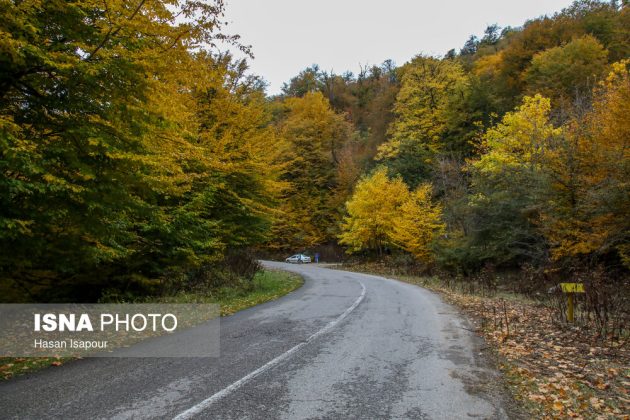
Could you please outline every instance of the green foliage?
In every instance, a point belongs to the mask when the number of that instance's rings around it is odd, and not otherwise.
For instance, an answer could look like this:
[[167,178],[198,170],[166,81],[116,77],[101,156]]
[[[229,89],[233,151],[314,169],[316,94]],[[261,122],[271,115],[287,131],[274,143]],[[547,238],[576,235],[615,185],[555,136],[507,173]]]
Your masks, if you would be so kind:
[[563,100],[567,101],[576,96],[583,96],[589,94],[598,79],[599,81],[605,73],[608,53],[594,37],[589,35],[576,39],[563,46],[551,48],[535,55],[532,60],[531,65],[523,75],[527,84],[527,90],[532,93],[538,93],[555,100]]
[[434,162],[434,158],[438,153],[446,151],[462,152],[459,147],[452,142],[449,131],[456,128],[459,124],[456,120],[459,114],[455,110],[468,94],[468,83],[461,66],[455,61],[418,56],[401,69],[402,77],[402,84],[395,103],[394,110],[396,118],[389,128],[390,140],[380,146],[377,158],[392,169],[392,173],[399,173],[407,183],[413,186],[418,185],[426,176]]
[[488,130],[484,137],[484,152],[469,168],[472,176],[468,207],[467,233],[449,246],[466,248],[446,257],[452,259],[458,254],[462,267],[480,267],[489,262],[500,265],[512,265],[525,262],[542,262],[546,255],[546,245],[537,227],[543,198],[548,181],[543,167],[545,156],[552,141],[560,132],[549,123],[550,101],[538,95],[532,98],[526,97],[523,104],[514,112],[506,114],[500,124]]
[[284,83],[282,90],[283,95],[293,97],[303,97],[308,93],[320,91],[322,87],[321,73],[318,65],[315,64],[300,72],[300,74],[292,78],[289,83]]
[[24,292],[28,299],[96,299],[105,287],[154,291],[166,276],[177,278],[221,258],[226,247],[242,247],[261,241],[270,223],[271,206],[279,190],[276,143],[260,82],[243,76],[246,64],[199,49],[200,44],[210,45],[220,38],[238,46],[235,38],[219,33],[223,2],[86,2],[8,2],[2,9],[0,45],[2,65],[0,72],[0,190],[0,281]]

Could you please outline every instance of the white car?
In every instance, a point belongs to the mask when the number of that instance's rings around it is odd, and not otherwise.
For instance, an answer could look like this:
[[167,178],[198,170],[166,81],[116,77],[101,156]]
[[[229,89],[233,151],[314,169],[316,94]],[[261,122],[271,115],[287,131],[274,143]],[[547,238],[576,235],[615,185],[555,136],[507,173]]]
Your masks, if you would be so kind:
[[306,263],[311,263],[311,257],[307,256],[303,254],[296,254],[294,255],[289,257],[285,259],[285,262],[292,263],[299,263],[297,264]]

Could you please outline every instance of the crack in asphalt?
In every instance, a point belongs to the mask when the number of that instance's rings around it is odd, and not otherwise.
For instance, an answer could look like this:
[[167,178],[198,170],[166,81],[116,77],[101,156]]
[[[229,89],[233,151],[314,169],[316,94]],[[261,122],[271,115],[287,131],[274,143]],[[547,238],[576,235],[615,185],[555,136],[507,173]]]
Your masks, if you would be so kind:
[[351,306],[338,317],[321,329],[310,336],[304,341],[278,356],[264,365],[223,389],[174,417],[174,420],[183,420],[191,418],[206,409],[214,403],[234,391],[241,387],[251,380],[268,370],[283,362],[292,355],[319,337],[325,334],[346,318],[363,300],[366,293],[366,289],[363,283],[358,281],[361,286],[362,290],[360,295]]

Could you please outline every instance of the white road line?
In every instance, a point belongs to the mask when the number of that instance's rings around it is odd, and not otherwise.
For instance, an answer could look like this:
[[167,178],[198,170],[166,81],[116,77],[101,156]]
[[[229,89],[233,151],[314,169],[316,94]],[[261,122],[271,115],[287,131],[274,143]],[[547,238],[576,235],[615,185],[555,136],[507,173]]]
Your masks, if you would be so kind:
[[252,379],[266,371],[274,367],[305,346],[320,336],[328,332],[347,317],[363,300],[366,293],[366,289],[363,283],[358,281],[362,288],[362,292],[355,302],[343,313],[324,327],[310,336],[304,341],[297,345],[240,379],[218,392],[188,409],[177,415],[173,420],[180,420],[189,419],[203,411],[214,403],[242,386]]

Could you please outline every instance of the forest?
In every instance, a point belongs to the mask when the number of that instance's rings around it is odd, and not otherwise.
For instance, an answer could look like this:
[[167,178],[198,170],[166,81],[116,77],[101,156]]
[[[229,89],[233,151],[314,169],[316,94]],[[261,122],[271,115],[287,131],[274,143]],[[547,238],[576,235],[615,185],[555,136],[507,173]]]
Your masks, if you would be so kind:
[[278,96],[266,95],[264,78],[249,73],[248,62],[216,48],[226,44],[252,58],[250,48],[226,28],[223,1],[35,1],[3,1],[0,11],[0,291],[3,301],[96,301],[105,294],[156,295],[232,284],[250,272],[257,256],[286,256],[296,252],[321,253],[323,260],[381,261],[420,272],[470,278],[487,271],[512,273],[529,289],[569,278],[596,278],[604,284],[629,284],[630,253],[630,8],[627,3],[579,0],[557,14],[529,20],[517,28],[489,25],[481,38],[473,36],[441,57],[419,54],[400,66],[390,60],[363,68],[357,73],[334,74],[312,64],[286,83]]

